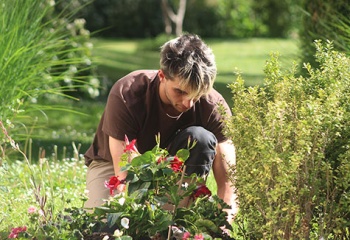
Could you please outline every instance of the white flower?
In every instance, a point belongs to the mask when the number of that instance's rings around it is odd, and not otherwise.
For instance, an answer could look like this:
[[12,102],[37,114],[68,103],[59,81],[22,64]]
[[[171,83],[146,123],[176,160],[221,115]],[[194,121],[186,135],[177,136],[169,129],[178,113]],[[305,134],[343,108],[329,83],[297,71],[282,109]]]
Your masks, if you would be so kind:
[[118,228],[116,231],[115,229],[113,236],[116,237],[121,237],[123,235],[123,231],[120,231]]
[[104,236],[102,240],[108,240],[109,238],[109,236],[107,235],[105,236]]
[[121,197],[118,201],[120,205],[123,205],[124,204],[126,199],[123,197]]
[[176,240],[178,240],[183,239],[184,233],[182,230],[177,227],[173,226],[171,227],[173,234],[173,238],[174,236]]
[[214,203],[215,200],[214,199],[211,195],[208,199],[209,202]]
[[129,227],[129,219],[124,217],[124,218],[121,219],[121,225],[126,229],[130,228]]

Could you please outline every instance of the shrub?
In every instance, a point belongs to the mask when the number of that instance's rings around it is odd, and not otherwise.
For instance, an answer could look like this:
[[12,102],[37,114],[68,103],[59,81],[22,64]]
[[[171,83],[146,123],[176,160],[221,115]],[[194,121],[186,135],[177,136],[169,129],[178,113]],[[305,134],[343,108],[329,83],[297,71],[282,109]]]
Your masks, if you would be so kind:
[[350,217],[349,212],[350,160],[349,141],[350,101],[349,86],[350,82],[349,59],[344,55],[333,50],[331,43],[322,44],[319,40],[316,44],[317,52],[315,58],[321,67],[315,69],[308,64],[304,65],[308,73],[308,77],[296,76],[297,66],[294,64],[290,72],[282,72],[276,53],[266,64],[266,79],[263,87],[244,87],[244,81],[239,75],[236,83],[231,84],[233,96],[233,117],[227,120],[227,134],[234,139],[237,149],[237,165],[232,171],[240,205],[240,212],[236,220],[241,230],[240,234],[249,239],[263,238],[268,239],[327,239],[331,237],[338,239],[349,238]]

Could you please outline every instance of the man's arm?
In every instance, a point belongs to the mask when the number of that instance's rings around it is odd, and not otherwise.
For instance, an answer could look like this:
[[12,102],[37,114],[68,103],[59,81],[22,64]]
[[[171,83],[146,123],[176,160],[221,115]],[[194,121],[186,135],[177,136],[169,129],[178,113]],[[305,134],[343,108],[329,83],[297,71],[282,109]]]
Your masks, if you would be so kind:
[[237,213],[238,209],[236,196],[234,192],[234,188],[233,184],[229,179],[228,175],[228,171],[229,165],[236,165],[236,159],[235,148],[231,140],[226,141],[218,144],[216,149],[217,153],[213,163],[213,171],[214,175],[217,185],[217,195],[222,199],[228,204],[232,206],[231,210],[228,211],[229,215],[229,222],[233,216]]
[[119,176],[119,179],[123,179],[126,177],[127,173],[125,172],[120,172],[120,163],[122,154],[124,153],[125,143],[124,141],[116,139],[110,136],[109,139],[109,147],[111,155],[113,160],[113,164],[114,168],[115,176]]

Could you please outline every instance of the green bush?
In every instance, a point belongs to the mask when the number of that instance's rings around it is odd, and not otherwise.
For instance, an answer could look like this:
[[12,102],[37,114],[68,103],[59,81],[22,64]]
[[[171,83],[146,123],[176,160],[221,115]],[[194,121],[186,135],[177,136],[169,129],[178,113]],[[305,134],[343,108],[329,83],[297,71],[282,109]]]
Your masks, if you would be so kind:
[[349,69],[350,59],[338,52],[334,51],[331,43],[323,44],[317,41],[315,58],[320,68],[312,68],[309,63],[304,65],[308,72],[308,77],[296,76],[297,68],[294,64],[290,72],[283,72],[279,66],[278,55],[273,55],[266,65],[266,80],[263,87],[244,87],[244,80],[240,77],[231,86],[234,104],[232,109],[234,117],[227,119],[227,134],[234,139],[237,150],[237,167],[232,169],[232,177],[235,182],[240,206],[240,212],[236,219],[241,234],[247,239],[340,239],[349,238],[350,216],[349,208],[350,200],[349,188],[350,184],[350,124],[350,73]]

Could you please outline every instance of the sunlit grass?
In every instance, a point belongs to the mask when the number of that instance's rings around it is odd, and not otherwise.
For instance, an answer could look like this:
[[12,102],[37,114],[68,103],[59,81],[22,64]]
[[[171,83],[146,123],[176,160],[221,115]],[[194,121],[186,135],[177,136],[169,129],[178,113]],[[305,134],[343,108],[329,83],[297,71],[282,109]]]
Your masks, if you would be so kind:
[[[225,98],[230,104],[232,96],[227,86],[230,83],[234,82],[236,78],[236,72],[240,72],[245,80],[247,86],[260,85],[264,82],[264,67],[266,62],[269,58],[270,54],[278,52],[281,56],[281,61],[286,67],[290,67],[293,61],[298,61],[298,49],[297,40],[293,39],[246,39],[242,40],[222,39],[204,39],[213,50],[216,57],[218,72],[215,87]],[[94,53],[99,58],[99,70],[100,74],[107,77],[111,84],[126,74],[137,69],[159,69],[159,52],[155,51],[140,51],[138,45],[142,44],[142,40],[127,40],[117,39],[113,40],[109,39],[94,39],[95,48]]]
[[[11,227],[24,226],[30,224],[28,209],[31,205],[39,209],[39,203],[35,200],[34,189],[32,185],[30,176],[34,173],[33,176],[37,185],[41,184],[41,189],[40,191],[42,196],[47,196],[47,209],[53,209],[54,213],[53,216],[57,217],[57,213],[68,207],[82,207],[83,203],[82,199],[85,188],[85,183],[86,167],[82,159],[66,159],[59,161],[54,161],[51,159],[42,159],[40,163],[28,165],[25,161],[17,161],[9,163],[5,163],[0,169],[0,222],[0,239],[5,239],[10,231]],[[31,167],[32,171],[30,171],[29,166]]]

